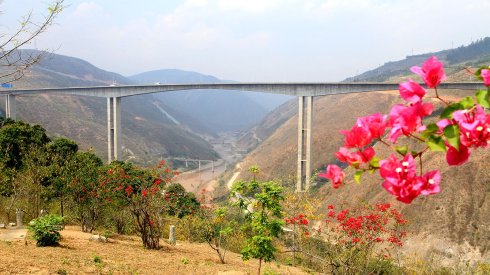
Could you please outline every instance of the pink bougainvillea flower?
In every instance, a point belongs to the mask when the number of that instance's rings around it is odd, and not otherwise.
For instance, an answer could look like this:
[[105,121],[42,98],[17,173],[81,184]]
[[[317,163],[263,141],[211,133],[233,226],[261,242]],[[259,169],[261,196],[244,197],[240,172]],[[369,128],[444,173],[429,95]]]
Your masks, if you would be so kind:
[[390,124],[392,128],[389,135],[390,141],[395,144],[399,136],[404,135],[409,135],[415,132],[421,132],[426,129],[422,124],[422,118],[426,116],[431,114],[433,110],[433,105],[430,103],[426,103],[418,102],[409,106],[398,104],[393,107],[390,112]]
[[459,146],[459,150],[447,144],[448,149],[446,153],[446,157],[447,163],[451,166],[456,166],[464,164],[468,159],[471,153],[469,149],[465,146],[461,144]]
[[357,124],[361,124],[368,128],[371,134],[371,138],[376,139],[374,138],[379,138],[383,136],[386,128],[387,126],[387,116],[379,113],[376,113],[371,115],[359,118],[357,122]]
[[343,130],[339,131],[345,136],[345,141],[344,146],[348,148],[360,148],[365,146],[369,144],[372,140],[372,136],[370,131],[369,128],[359,121],[350,129],[352,130]]
[[442,133],[445,127],[449,126],[447,125],[452,125],[453,123],[454,122],[448,119],[443,119],[439,121],[435,124],[439,127],[440,133]]
[[442,63],[434,56],[432,56],[426,61],[422,65],[422,67],[415,66],[411,67],[411,71],[421,76],[423,80],[429,88],[433,88],[437,87],[440,83],[446,79],[446,76],[443,67]]
[[460,141],[464,146],[469,147],[486,147],[490,142],[490,115],[486,114],[484,109],[478,105],[470,112],[467,110],[460,110],[453,113],[453,119],[458,123],[460,131]]
[[419,176],[419,180],[422,184],[421,183],[422,187],[421,194],[424,195],[428,195],[435,194],[440,192],[440,186],[441,176],[440,171],[436,170],[427,173],[420,177]]
[[320,177],[326,178],[331,180],[333,188],[339,188],[341,185],[345,176],[345,174],[339,166],[331,164],[333,165],[328,165],[326,169],[326,173],[321,173],[317,175]]
[[407,81],[399,84],[399,88],[400,96],[405,100],[411,103],[415,103],[421,101],[423,97],[424,97],[426,93],[425,89],[411,79]]
[[385,180],[382,185],[388,192],[397,197],[397,200],[406,203],[410,203],[420,195],[428,195],[438,193],[440,190],[439,186],[440,180],[440,172],[436,171],[432,171],[420,177],[416,175],[416,167],[412,155],[408,154],[400,161],[393,154],[387,159],[380,161],[380,174]]
[[490,69],[484,69],[482,70],[481,71],[481,77],[483,78],[484,82],[484,83],[486,86],[490,86]]
[[345,147],[341,147],[338,152],[335,153],[335,155],[339,161],[341,161],[347,163],[352,166],[352,165],[356,165],[369,162],[373,157],[374,157],[375,153],[374,149],[371,147],[366,148],[364,151],[358,150],[360,151],[352,152],[347,148]]

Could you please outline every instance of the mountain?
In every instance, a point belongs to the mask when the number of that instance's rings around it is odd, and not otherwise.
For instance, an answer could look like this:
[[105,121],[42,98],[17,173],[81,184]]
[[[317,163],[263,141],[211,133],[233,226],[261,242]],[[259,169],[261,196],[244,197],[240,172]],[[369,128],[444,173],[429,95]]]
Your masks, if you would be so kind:
[[[278,95],[237,91],[209,90],[180,91],[161,93],[155,96],[176,112],[177,121],[183,114],[193,119],[192,126],[193,127],[205,133],[214,135],[221,132],[245,130],[257,124],[269,111],[290,99],[290,97]],[[193,83],[216,83],[225,82],[215,77],[194,72],[170,69],[146,72],[129,77],[133,81],[140,84],[151,84],[155,83],[170,84]]]
[[[381,181],[378,173],[364,176],[361,185],[355,184],[353,172],[348,169],[346,186],[333,190],[330,184],[319,180],[312,192],[323,199],[323,204],[318,206],[321,212],[325,213],[326,205],[331,204],[351,206],[360,202],[374,203],[387,202],[400,209],[410,222],[408,227],[409,237],[405,246],[406,251],[417,251],[418,257],[422,258],[437,257],[441,264],[480,260],[486,262],[490,261],[490,218],[487,214],[490,209],[490,175],[488,169],[489,149],[473,152],[470,162],[460,167],[448,168],[443,154],[430,153],[425,156],[424,161],[427,166],[427,170],[440,169],[442,174],[441,193],[428,197],[417,198],[410,206],[397,201],[380,186]],[[387,114],[392,105],[402,102],[397,91],[336,95],[315,98],[313,111],[312,166],[315,170],[323,170],[328,163],[339,163],[333,155],[343,143],[343,136],[338,132],[343,129],[350,129],[358,117],[378,112]],[[250,145],[251,137],[267,125],[280,125],[276,130],[264,132],[263,141],[245,157],[240,166],[243,171],[252,165],[259,165],[261,178],[266,180],[275,178],[292,187],[295,183],[297,155],[297,104],[291,103],[290,112],[279,109],[269,115],[267,119],[252,129],[241,142]],[[450,81],[469,80],[470,76],[466,73],[465,66],[472,70],[479,66],[490,64],[490,38],[485,38],[473,44],[455,49],[409,57],[403,60],[387,63],[380,67],[345,81],[398,81],[406,77],[419,78],[409,72],[409,68],[414,65],[419,65],[431,55],[435,55],[448,66],[446,71]],[[444,91],[442,96],[454,101],[474,93],[474,91]],[[382,156],[387,156],[389,152],[378,143],[374,148]],[[436,114],[443,106],[437,105]],[[246,173],[241,173],[239,177],[246,178]]]
[[[207,159],[218,159],[218,155],[207,141],[195,134],[186,125],[184,120],[182,124],[176,124],[169,115],[161,111],[166,105],[151,95],[122,98],[122,132],[123,158],[130,158],[139,163],[144,164],[162,157],[187,157]],[[82,148],[86,149],[93,147],[104,160],[107,156],[106,137],[106,98],[72,96],[38,95],[32,96],[18,97],[18,116],[25,121],[42,125],[53,135],[59,135],[69,137],[80,143]],[[15,88],[56,87],[107,85],[115,82],[119,84],[135,84],[132,80],[118,74],[102,70],[81,59],[54,54],[47,53],[39,64],[35,65],[22,79],[14,84]],[[23,50],[22,54],[31,54],[36,52],[32,50]]]
[[356,76],[348,78],[344,81],[349,82],[389,81],[396,82],[400,80],[400,77],[405,77],[410,75],[409,67],[419,65],[431,56],[435,55],[444,63],[446,71],[450,76],[447,81],[467,81],[472,79],[468,75],[464,73],[464,68],[469,67],[489,66],[490,62],[490,37],[486,37],[470,44],[453,49],[430,53],[408,56],[402,60],[388,62],[379,67]]

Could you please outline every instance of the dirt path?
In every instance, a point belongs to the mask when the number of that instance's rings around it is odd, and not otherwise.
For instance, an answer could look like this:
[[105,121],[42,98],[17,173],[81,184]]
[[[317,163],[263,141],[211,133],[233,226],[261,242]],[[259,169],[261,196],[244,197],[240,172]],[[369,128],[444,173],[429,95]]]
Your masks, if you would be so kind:
[[0,229],[0,240],[5,241],[25,240],[27,233],[27,229],[8,228],[6,229]]

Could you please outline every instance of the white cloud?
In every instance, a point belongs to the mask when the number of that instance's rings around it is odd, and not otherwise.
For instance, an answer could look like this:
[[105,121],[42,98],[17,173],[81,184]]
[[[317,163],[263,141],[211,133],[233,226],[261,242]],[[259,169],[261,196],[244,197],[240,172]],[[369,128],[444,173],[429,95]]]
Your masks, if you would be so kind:
[[218,0],[217,3],[219,8],[225,11],[232,11],[236,10],[254,13],[260,13],[268,10],[275,7],[279,4],[279,0]]
[[83,2],[78,5],[77,5],[75,10],[73,13],[74,16],[79,17],[95,17],[99,16],[103,13],[103,9],[101,6],[94,2]]

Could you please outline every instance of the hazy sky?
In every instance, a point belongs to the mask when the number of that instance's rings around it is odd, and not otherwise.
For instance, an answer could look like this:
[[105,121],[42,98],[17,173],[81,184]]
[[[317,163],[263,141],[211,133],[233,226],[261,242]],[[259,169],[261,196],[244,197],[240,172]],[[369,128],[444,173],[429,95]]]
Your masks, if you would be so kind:
[[[82,58],[103,69],[126,75],[130,75],[150,70],[172,68],[195,71],[213,75],[219,78],[240,81],[338,81],[378,66],[388,61],[403,59],[407,55],[441,50],[459,46],[490,35],[490,0],[267,0],[94,0],[90,1],[74,0],[65,0],[69,6],[60,16],[54,26],[30,47],[55,49],[56,53]],[[14,31],[21,16],[31,10],[38,15],[45,12],[50,0],[4,0],[1,6],[0,34]]]

